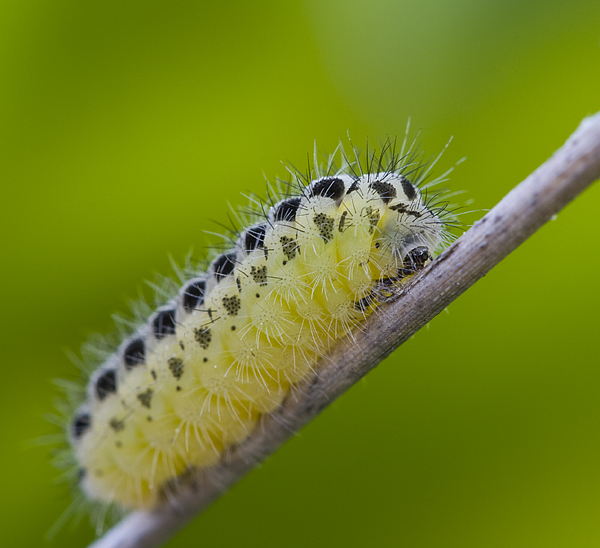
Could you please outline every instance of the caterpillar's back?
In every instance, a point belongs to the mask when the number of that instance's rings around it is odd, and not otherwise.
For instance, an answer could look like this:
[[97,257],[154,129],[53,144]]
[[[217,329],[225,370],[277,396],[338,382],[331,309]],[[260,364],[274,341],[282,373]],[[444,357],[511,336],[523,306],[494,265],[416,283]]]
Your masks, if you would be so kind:
[[69,423],[70,440],[80,472],[80,485],[89,498],[129,508],[152,508],[184,472],[214,465],[228,447],[248,437],[262,414],[276,410],[293,385],[311,374],[319,357],[338,339],[351,331],[377,305],[376,287],[397,282],[422,268],[447,239],[442,209],[431,206],[418,187],[424,172],[400,155],[392,155],[386,168],[373,173],[356,173],[348,166],[338,172],[325,174],[269,208],[264,216],[242,231],[232,249],[215,257],[206,271],[199,272],[182,286],[177,295],[152,314],[89,378],[85,400]]

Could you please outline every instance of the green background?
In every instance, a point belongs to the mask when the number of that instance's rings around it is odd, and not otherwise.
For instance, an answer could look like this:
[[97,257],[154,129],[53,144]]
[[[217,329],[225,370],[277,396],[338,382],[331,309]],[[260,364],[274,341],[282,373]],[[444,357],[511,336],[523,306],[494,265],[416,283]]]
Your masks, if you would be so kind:
[[[348,130],[357,145],[402,134],[409,115],[426,151],[436,154],[451,136],[455,137],[436,174],[467,155],[448,185],[474,201],[465,222],[473,222],[560,146],[582,118],[600,109],[600,4],[598,0],[294,1],[281,2],[83,1],[3,0],[0,4],[0,198],[2,385],[1,399],[2,471],[0,537],[6,546],[36,546],[70,501],[66,488],[52,483],[57,474],[49,462],[49,449],[30,442],[56,430],[43,420],[57,394],[50,380],[77,375],[64,350],[76,350],[90,332],[111,330],[112,318],[155,272],[170,273],[168,254],[181,261],[191,246],[201,256],[207,230],[219,230],[211,220],[226,222],[228,204],[245,205],[241,192],[264,192],[263,172],[271,179],[286,174],[280,160],[303,166],[315,140],[322,151],[331,151]],[[169,543],[168,547],[211,546],[595,547],[600,545],[600,360],[598,352],[600,186],[594,186],[533,237],[270,459]],[[84,546],[94,535],[87,522],[62,530],[49,546]]]

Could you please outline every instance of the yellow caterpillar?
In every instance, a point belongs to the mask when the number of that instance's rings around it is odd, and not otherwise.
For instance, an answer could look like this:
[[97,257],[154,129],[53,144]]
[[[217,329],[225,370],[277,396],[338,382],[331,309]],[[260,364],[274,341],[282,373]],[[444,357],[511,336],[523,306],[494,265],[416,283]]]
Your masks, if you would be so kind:
[[84,403],[78,407],[69,424],[69,436],[79,471],[79,485],[91,500],[117,504],[122,509],[152,508],[184,472],[214,465],[229,445],[242,441],[251,433],[261,415],[277,408],[293,386],[312,373],[319,357],[338,339],[348,333],[370,313],[376,304],[375,285],[394,283],[417,272],[447,240],[443,207],[433,207],[417,188],[425,173],[403,156],[391,154],[386,167],[382,168],[383,153],[375,173],[354,173],[350,165],[337,172],[323,175],[271,207],[257,222],[243,230],[233,248],[215,257],[206,271],[187,281],[174,297],[157,310],[90,376]]

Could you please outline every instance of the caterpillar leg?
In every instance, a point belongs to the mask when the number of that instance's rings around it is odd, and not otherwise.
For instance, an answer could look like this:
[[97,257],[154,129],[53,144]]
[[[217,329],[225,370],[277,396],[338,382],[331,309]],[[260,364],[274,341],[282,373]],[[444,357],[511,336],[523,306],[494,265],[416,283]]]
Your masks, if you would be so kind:
[[412,249],[403,259],[403,267],[398,270],[398,278],[401,279],[413,275],[421,270],[431,261],[432,257],[427,247],[425,246],[420,246]]

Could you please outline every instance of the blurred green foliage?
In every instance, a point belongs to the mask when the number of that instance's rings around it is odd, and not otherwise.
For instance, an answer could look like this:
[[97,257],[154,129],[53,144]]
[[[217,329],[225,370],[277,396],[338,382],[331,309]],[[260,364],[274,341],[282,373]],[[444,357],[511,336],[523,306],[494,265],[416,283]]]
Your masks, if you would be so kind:
[[[78,375],[63,351],[78,348],[89,332],[112,329],[111,313],[126,310],[126,301],[156,272],[169,273],[168,253],[181,262],[191,245],[201,256],[207,230],[219,230],[211,219],[226,222],[229,204],[244,205],[240,192],[264,192],[263,171],[270,179],[287,174],[280,160],[303,166],[316,138],[320,150],[331,151],[347,131],[358,146],[403,133],[408,116],[422,132],[423,149],[434,155],[454,135],[437,173],[468,157],[455,171],[449,185],[475,201],[464,220],[471,223],[560,146],[581,118],[600,109],[600,3],[596,0],[428,0],[305,0],[253,2],[6,0],[0,3],[0,226],[3,364],[1,537],[6,546],[40,546],[45,533],[70,501],[66,487],[54,485],[48,448],[31,448],[29,441],[56,431],[42,416],[52,410],[56,391],[49,381]],[[494,270],[273,457],[179,535],[168,546],[248,546],[587,547],[600,545],[600,420],[598,336],[600,187],[594,186]],[[63,529],[51,546],[82,546],[94,536],[87,523]]]

